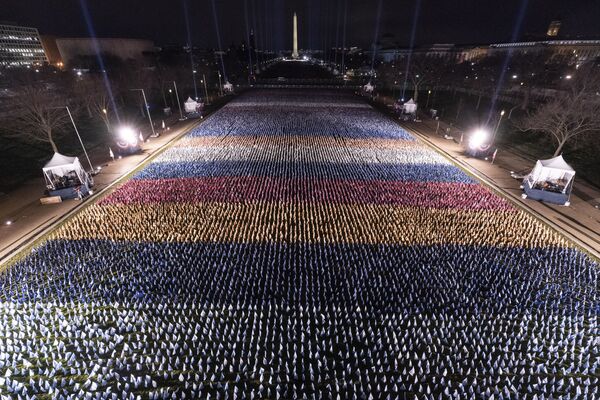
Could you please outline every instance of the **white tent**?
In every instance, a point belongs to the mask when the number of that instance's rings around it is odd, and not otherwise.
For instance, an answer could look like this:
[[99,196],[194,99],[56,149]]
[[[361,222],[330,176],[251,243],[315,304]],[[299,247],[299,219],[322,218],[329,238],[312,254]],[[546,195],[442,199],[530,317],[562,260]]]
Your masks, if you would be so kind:
[[199,103],[191,98],[192,97],[188,97],[184,104],[185,112],[188,113],[193,113],[198,112]]
[[568,205],[569,201],[569,197],[572,187],[575,171],[569,164],[568,165],[560,154],[559,156],[545,160],[538,160],[534,168],[524,181],[524,186],[526,197],[549,202]]
[[234,88],[232,84],[230,82],[226,82],[223,86],[223,88],[226,92],[231,93],[232,93]]
[[63,189],[70,187],[84,185],[88,187],[92,185],[91,179],[82,166],[78,158],[66,156],[55,152],[52,158],[43,168],[43,172],[47,188],[51,190]]
[[527,178],[533,184],[540,182],[555,182],[563,186],[562,192],[566,189],[575,175],[575,170],[568,164],[565,161],[561,155],[554,158],[545,160],[538,160],[534,168]]
[[416,113],[417,109],[417,105],[412,98],[410,100],[403,104],[403,112],[406,113],[412,114]]

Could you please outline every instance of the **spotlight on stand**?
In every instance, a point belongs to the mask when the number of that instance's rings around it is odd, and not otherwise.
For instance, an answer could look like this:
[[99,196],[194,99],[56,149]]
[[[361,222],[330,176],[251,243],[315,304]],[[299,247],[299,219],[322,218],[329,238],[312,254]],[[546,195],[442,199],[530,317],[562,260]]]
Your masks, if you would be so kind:
[[467,146],[467,154],[477,158],[485,159],[490,154],[492,145],[492,136],[488,130],[481,128],[476,130],[469,136]]
[[490,137],[489,133],[483,129],[478,129],[472,133],[469,139],[469,148],[473,150],[479,150],[483,146],[487,145]]
[[118,132],[119,138],[121,141],[125,142],[130,145],[136,145],[138,141],[138,138],[135,132],[131,127],[127,126],[124,126],[119,128]]
[[121,126],[117,131],[117,135],[116,144],[120,155],[132,154],[138,152],[141,148],[140,149],[141,144],[136,132],[132,127],[128,126]]

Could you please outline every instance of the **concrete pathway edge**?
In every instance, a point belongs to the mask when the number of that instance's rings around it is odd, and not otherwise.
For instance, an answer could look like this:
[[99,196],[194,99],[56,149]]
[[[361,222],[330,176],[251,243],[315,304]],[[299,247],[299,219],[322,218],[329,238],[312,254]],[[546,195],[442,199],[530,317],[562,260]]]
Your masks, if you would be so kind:
[[7,251],[0,259],[0,272],[6,269],[20,258],[26,255],[26,251],[31,249],[44,240],[44,238],[68,220],[75,214],[83,209],[96,202],[117,186],[127,179],[133,174],[138,171],[174,144],[178,140],[187,134],[192,130],[208,119],[210,115],[202,119],[197,121],[172,138],[154,152],[134,166],[107,186],[83,201],[58,219],[43,225],[24,237],[12,248]]

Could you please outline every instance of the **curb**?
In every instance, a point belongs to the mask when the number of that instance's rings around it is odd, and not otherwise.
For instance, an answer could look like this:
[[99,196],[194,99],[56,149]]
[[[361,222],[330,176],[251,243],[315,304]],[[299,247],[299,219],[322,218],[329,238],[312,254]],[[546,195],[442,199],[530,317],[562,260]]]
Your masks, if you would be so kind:
[[0,258],[0,273],[10,266],[11,262],[19,256],[25,253],[25,250],[35,247],[42,239],[68,220],[75,214],[90,205],[95,203],[109,191],[113,189],[125,180],[129,179],[131,175],[143,167],[165,151],[175,142],[206,121],[214,113],[219,110],[229,102],[234,97],[230,97],[229,99],[221,104],[195,123],[172,138],[164,144],[153,153],[141,161],[100,191],[96,192],[60,217],[56,220],[26,235],[22,243],[13,248]]
[[455,157],[445,150],[439,147],[423,134],[418,132],[411,128],[399,124],[402,128],[406,130],[435,151],[441,154],[450,161],[486,185],[499,195],[508,200],[517,207],[535,217],[551,229],[562,235],[586,253],[598,261],[600,261],[600,252],[593,248],[588,244],[582,241],[571,233],[561,228],[558,224],[521,201],[517,197],[510,193],[503,190],[473,167]]

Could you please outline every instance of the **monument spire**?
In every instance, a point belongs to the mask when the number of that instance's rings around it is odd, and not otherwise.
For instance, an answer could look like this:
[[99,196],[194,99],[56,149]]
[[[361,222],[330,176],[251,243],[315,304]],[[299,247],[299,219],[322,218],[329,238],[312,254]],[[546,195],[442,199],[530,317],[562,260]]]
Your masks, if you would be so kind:
[[294,11],[293,20],[293,47],[292,58],[296,59],[299,57],[298,48],[298,42],[297,21],[297,15]]

